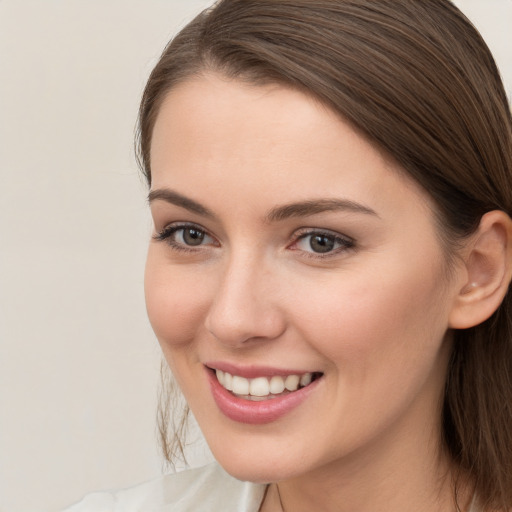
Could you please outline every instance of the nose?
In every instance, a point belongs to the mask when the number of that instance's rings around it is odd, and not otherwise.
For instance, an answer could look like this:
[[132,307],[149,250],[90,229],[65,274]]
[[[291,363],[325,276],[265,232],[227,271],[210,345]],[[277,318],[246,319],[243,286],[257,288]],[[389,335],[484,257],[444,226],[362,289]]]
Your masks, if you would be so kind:
[[286,325],[285,316],[279,303],[278,289],[279,281],[276,275],[260,260],[242,257],[232,258],[219,278],[216,292],[206,316],[205,325],[209,332],[222,344],[235,348],[245,346],[250,342],[259,342],[278,338],[284,332]]

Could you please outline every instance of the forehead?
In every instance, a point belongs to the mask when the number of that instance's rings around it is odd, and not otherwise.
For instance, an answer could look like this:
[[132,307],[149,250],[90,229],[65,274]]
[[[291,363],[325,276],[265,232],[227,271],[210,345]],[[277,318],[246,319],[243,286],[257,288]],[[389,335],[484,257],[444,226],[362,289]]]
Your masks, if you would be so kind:
[[[258,142],[272,135],[282,148],[285,143],[293,143],[300,138],[306,138],[311,134],[318,131],[328,118],[334,119],[335,114],[319,102],[297,90],[277,84],[255,85],[225,78],[215,74],[206,74],[181,83],[169,92],[163,102],[156,120],[153,136],[152,153],[158,141],[158,135],[191,138],[199,144],[207,142],[219,145],[223,139],[228,144],[248,147],[251,143],[255,148]],[[213,140],[214,134],[218,134],[218,140]]]
[[204,75],[179,85],[170,91],[162,104],[154,128],[151,152],[153,188],[166,187],[177,188],[185,194],[197,194],[198,184],[206,184],[211,192],[225,187],[241,189],[263,195],[266,200],[281,201],[284,194],[288,200],[300,200],[317,196],[343,195],[355,200],[380,202],[381,197],[397,195],[397,187],[416,196],[415,200],[428,204],[428,198],[403,172],[400,168],[335,113],[316,100],[296,90],[279,85],[256,86],[224,78],[217,75]]

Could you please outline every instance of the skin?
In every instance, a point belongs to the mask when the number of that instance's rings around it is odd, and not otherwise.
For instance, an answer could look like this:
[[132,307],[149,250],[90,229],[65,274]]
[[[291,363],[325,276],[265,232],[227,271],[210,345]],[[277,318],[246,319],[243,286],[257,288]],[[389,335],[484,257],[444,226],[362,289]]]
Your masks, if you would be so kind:
[[[429,198],[391,161],[332,112],[304,94],[281,86],[250,86],[209,73],[177,86],[166,96],[155,125],[151,150],[152,192],[171,190],[199,204],[212,215],[158,197],[150,202],[155,231],[148,253],[145,283],[148,315],[166,358],[218,462],[235,477],[256,482],[277,482],[285,509],[366,512],[452,510],[449,462],[440,447],[440,404],[451,345],[448,330],[451,311],[466,276],[461,266],[447,273],[445,253],[439,239]],[[322,380],[304,403],[276,421],[262,425],[247,425],[227,419],[214,403],[203,363],[216,360],[243,366],[260,365],[323,372]],[[339,209],[269,221],[268,212],[287,203],[343,198],[374,212]],[[320,231],[353,240],[353,248],[340,243],[328,254],[315,254],[306,233]],[[165,240],[155,238],[169,226],[186,221],[206,233],[201,246],[187,246],[181,230]],[[281,510],[275,486],[270,487],[262,511]]]

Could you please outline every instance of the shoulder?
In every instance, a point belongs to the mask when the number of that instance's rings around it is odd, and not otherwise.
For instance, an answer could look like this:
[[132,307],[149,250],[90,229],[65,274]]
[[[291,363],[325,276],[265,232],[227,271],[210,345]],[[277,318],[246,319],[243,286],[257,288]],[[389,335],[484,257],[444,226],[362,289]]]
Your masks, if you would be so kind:
[[63,512],[204,512],[223,510],[225,512],[257,512],[264,494],[265,486],[237,480],[229,475],[216,462],[206,466],[188,470],[165,476],[128,489],[115,492],[101,492],[88,495],[80,502]]

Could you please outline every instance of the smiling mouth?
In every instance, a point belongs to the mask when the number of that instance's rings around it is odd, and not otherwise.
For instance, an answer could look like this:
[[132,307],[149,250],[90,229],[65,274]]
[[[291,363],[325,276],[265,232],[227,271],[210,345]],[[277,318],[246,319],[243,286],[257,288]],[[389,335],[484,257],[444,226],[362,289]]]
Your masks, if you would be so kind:
[[250,379],[228,373],[218,369],[212,369],[215,373],[218,382],[224,389],[230,392],[235,396],[247,400],[256,401],[260,401],[278,398],[294,392],[308,386],[323,375],[321,372],[309,372],[301,374],[295,374],[283,376],[275,375],[271,377],[258,377]]

